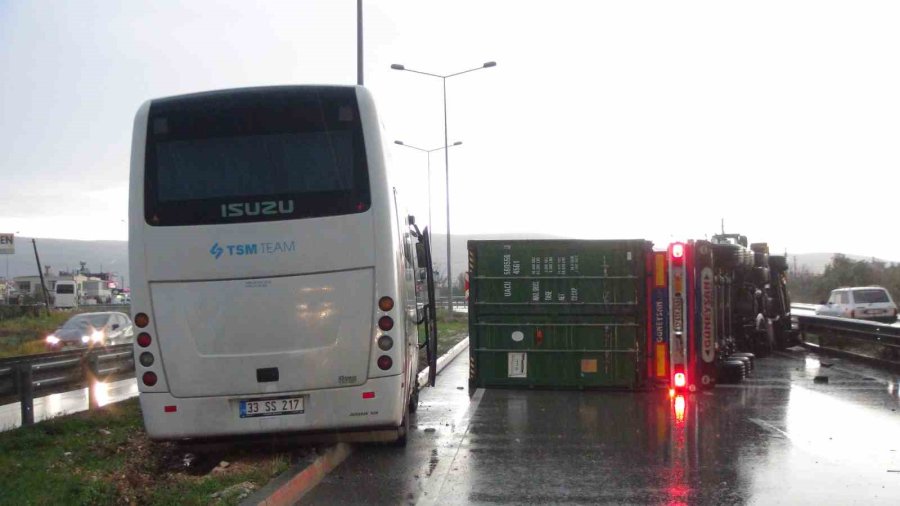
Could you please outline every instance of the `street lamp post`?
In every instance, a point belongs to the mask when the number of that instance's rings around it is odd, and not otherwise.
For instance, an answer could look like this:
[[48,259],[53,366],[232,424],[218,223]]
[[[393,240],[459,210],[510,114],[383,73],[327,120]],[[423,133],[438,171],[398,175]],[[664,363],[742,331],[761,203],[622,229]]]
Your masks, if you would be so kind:
[[[409,148],[426,153],[427,161],[428,195],[428,228],[433,231],[432,223],[431,202],[431,188],[430,165],[430,154],[435,151],[443,150],[445,147],[434,148],[430,150],[406,144],[399,140],[395,140],[394,143]],[[458,141],[449,146],[450,147],[458,146],[462,144],[462,141]]]
[[392,64],[390,69],[412,72],[418,74],[439,78],[442,80],[443,88],[444,130],[445,178],[446,184],[447,246],[447,268],[448,284],[447,307],[449,313],[452,313],[452,278],[451,255],[450,208],[449,183],[449,155],[447,119],[446,80],[451,77],[457,76],[485,68],[490,68],[496,66],[496,62],[490,61],[478,67],[446,75],[441,75],[410,69],[401,64]]

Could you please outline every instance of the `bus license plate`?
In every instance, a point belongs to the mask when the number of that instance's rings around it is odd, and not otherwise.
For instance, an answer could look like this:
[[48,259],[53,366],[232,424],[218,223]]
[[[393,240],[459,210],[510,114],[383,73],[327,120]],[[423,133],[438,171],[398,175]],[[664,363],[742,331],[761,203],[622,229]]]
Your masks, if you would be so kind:
[[240,411],[240,418],[260,417],[304,413],[304,397],[299,397],[264,398],[241,400],[239,405]]

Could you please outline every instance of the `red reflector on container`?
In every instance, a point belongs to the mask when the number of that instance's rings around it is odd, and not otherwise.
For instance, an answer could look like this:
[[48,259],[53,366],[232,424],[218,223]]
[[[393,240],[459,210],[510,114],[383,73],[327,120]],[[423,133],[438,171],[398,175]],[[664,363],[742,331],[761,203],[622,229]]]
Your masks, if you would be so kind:
[[164,407],[164,412],[168,413],[172,413],[177,411],[177,406],[173,405],[169,405]]
[[674,376],[674,383],[675,387],[679,388],[683,388],[686,384],[686,379],[684,373],[676,373]]
[[365,392],[362,394],[362,398],[365,399],[371,399],[375,398],[375,392]]

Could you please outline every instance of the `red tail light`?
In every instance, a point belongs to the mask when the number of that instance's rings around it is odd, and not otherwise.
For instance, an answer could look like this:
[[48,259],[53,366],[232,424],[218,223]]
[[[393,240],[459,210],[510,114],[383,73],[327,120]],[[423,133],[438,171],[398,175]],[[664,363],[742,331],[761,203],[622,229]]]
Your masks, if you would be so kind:
[[386,355],[383,355],[378,358],[377,364],[379,368],[383,370],[389,370],[392,366],[392,358]]
[[142,379],[143,383],[147,386],[153,386],[157,383],[158,379],[156,373],[152,372],[147,372],[143,374]]
[[375,392],[365,392],[362,394],[362,398],[365,399],[371,399],[375,398]]
[[172,413],[177,412],[177,406],[175,405],[166,405],[168,406],[164,406],[164,412],[168,413]]
[[139,334],[137,340],[137,344],[142,347],[147,347],[151,344],[152,340],[151,336],[148,333],[144,332]]
[[379,319],[378,324],[379,329],[383,331],[390,331],[393,327],[394,323],[391,317],[387,316],[384,316]]
[[674,374],[674,386],[677,388],[684,388],[686,384],[686,377],[684,373],[679,372]]

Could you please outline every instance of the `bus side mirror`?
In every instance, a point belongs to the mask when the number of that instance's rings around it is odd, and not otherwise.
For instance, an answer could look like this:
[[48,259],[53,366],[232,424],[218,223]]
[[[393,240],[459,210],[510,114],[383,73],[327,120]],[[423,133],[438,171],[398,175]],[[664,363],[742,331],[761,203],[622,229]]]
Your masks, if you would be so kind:
[[427,268],[426,261],[426,253],[425,248],[423,243],[420,242],[416,243],[417,265],[420,268]]

